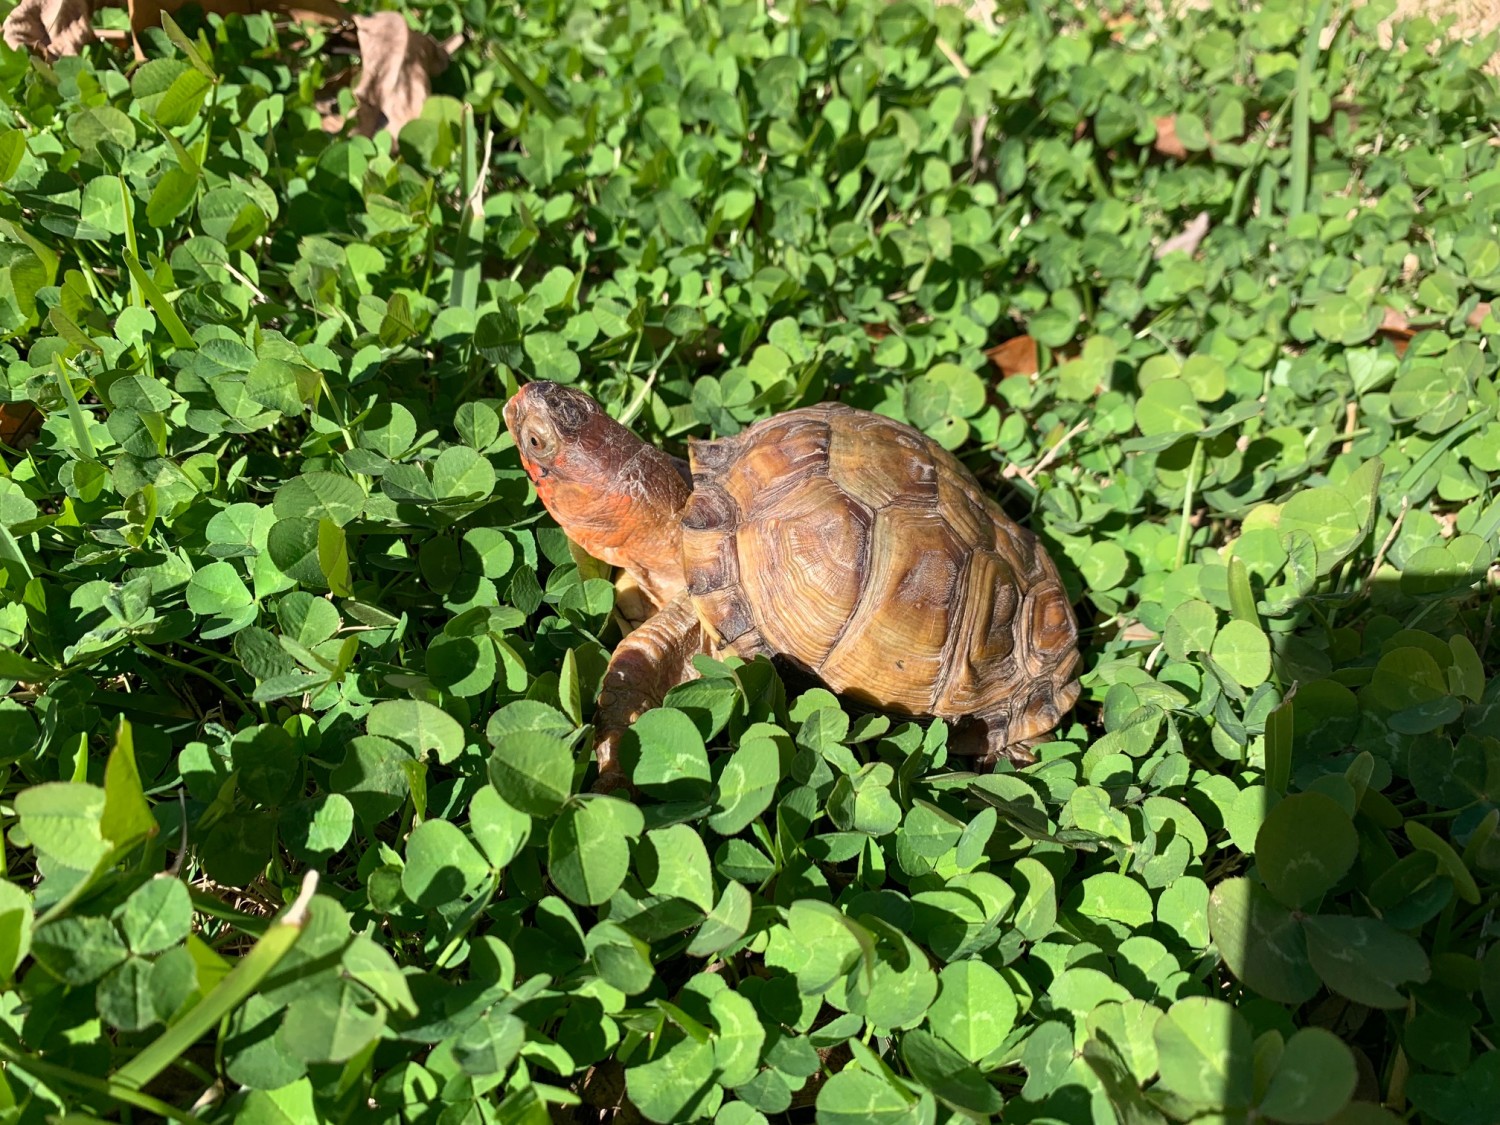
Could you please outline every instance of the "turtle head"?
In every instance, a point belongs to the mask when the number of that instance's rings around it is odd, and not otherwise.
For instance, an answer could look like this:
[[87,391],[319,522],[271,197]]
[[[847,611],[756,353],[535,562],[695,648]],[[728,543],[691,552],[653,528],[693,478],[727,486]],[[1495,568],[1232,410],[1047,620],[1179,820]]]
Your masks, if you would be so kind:
[[523,466],[541,493],[544,482],[555,476],[565,480],[572,476],[587,476],[591,471],[604,477],[611,467],[597,456],[597,452],[620,442],[619,436],[610,430],[622,430],[593,398],[578,390],[551,382],[525,384],[503,409],[505,421],[519,452]]
[[505,423],[519,451],[520,459],[544,506],[573,541],[597,558],[630,571],[658,605],[682,588],[679,513],[688,498],[688,488],[669,457],[611,418],[599,403],[580,390],[550,382],[533,382],[523,386],[504,408]]

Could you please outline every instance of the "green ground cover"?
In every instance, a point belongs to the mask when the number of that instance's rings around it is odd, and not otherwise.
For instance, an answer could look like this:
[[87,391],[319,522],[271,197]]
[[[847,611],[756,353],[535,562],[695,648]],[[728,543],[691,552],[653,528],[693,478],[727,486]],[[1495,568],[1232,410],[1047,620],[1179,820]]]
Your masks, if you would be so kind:
[[[1383,6],[1218,3],[1190,21],[1113,17],[1120,4],[1001,6],[990,29],[953,7],[559,0],[526,9],[432,0],[408,13],[434,37],[467,36],[399,144],[324,132],[322,87],[345,63],[323,32],[183,11],[180,31],[149,33],[143,65],[106,43],[50,64],[0,50],[0,398],[44,409],[37,439],[0,457],[0,725],[6,877],[0,887],[0,1120],[198,1118],[210,1121],[935,1121],[1495,1123],[1500,1102],[1500,704],[1492,565],[1500,538],[1500,322],[1487,306],[1500,288],[1500,94],[1479,68],[1495,45],[1456,46],[1419,21],[1392,52],[1375,40]],[[1035,767],[979,776],[947,755],[945,730],[848,715],[827,692],[788,693],[768,664],[714,665],[636,727],[633,797],[591,795],[590,704],[613,641],[611,583],[540,513],[497,412],[520,379],[575,381],[666,447],[831,396],[912,422],[954,450],[1053,548],[1085,624],[1085,697]],[[1043,370],[1004,379],[986,351],[1027,334]],[[1202,242],[1157,256],[1203,213]],[[313,870],[317,893],[275,922]]]

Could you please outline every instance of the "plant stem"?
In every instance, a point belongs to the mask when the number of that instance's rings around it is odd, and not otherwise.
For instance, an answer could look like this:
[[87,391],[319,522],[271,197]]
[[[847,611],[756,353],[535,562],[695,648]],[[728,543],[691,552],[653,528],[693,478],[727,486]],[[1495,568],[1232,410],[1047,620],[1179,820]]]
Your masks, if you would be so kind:
[[221,1021],[244,1003],[295,944],[307,920],[309,906],[317,887],[317,872],[308,871],[298,897],[270,927],[255,945],[204,999],[112,1076],[114,1082],[135,1091],[143,1088]]
[[110,1099],[174,1121],[192,1122],[197,1119],[187,1112],[151,1096],[120,1085],[115,1081],[93,1077],[43,1060],[31,1055],[17,1054],[0,1042],[0,1058],[6,1065],[44,1079],[96,1093]]
[[1190,516],[1204,461],[1204,447],[1201,439],[1195,439],[1194,449],[1185,484],[1178,540],[1173,570],[1177,570],[1186,564],[1191,533]]
[[142,652],[167,665],[198,676],[216,687],[237,704],[248,715],[255,716],[258,711],[236,691],[216,676],[198,667],[171,657],[138,641],[135,646]]

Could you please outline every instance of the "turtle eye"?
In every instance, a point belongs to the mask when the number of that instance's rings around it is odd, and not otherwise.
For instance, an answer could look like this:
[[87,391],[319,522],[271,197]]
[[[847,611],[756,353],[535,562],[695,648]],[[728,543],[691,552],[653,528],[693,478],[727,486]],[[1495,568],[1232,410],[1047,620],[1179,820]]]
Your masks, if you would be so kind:
[[550,457],[554,450],[556,443],[553,435],[545,430],[539,431],[535,428],[529,428],[524,437],[526,447],[530,455],[535,459],[539,458],[544,459]]

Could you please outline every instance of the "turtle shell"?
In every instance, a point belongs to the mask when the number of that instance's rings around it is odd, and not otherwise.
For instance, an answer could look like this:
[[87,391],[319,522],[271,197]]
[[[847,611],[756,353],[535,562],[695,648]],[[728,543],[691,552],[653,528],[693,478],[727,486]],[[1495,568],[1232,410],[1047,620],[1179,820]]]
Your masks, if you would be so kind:
[[978,717],[1003,724],[1011,744],[1049,732],[1078,695],[1075,620],[1055,567],[1032,533],[1009,520],[951,453],[908,425],[839,404],[824,404],[779,415],[730,438],[690,444],[693,494],[683,513],[683,560],[689,595],[716,651],[750,657],[763,653],[801,669],[861,706],[902,716]]

